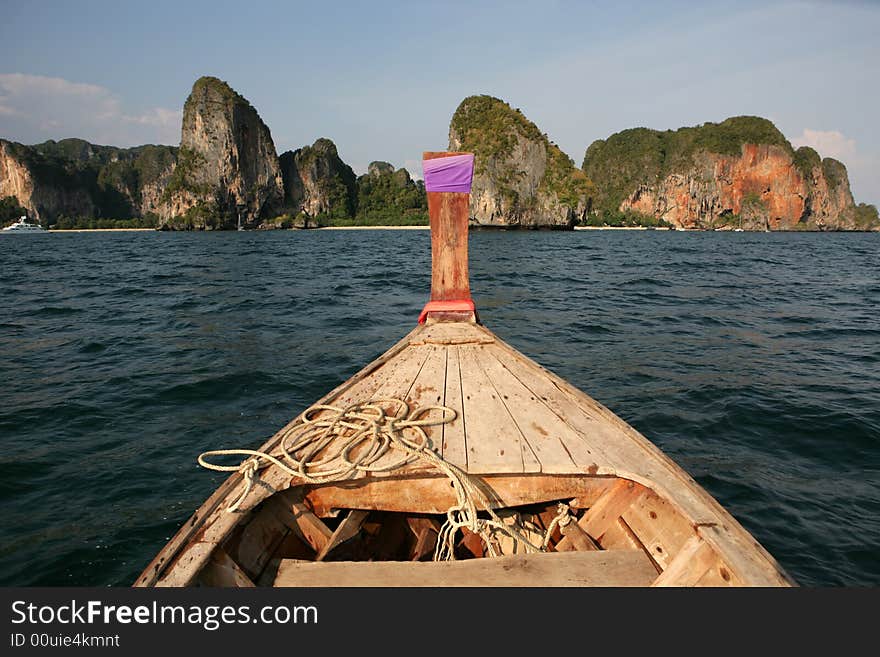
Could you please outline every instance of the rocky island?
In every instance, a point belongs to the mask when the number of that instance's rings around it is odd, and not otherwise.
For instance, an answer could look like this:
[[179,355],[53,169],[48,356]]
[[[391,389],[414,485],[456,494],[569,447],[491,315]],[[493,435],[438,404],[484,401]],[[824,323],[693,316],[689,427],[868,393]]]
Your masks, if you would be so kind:
[[[880,228],[875,206],[854,203],[845,166],[808,148],[794,149],[772,122],[756,117],[733,117],[720,123],[663,131],[635,127],[590,144],[580,168],[527,117],[501,99],[481,94],[463,99],[449,125],[449,149],[472,151],[476,156],[470,214],[472,226],[488,228],[570,229],[578,225],[657,226],[693,229],[796,230],[872,230]],[[204,76],[195,82],[184,106],[180,145],[148,145],[130,148],[94,145],[76,138],[27,146],[0,138],[0,224],[9,224],[24,213],[51,228],[151,227],[167,230],[268,229],[328,226],[428,224],[424,183],[386,162],[376,161],[360,177],[342,160],[332,140],[322,137],[310,145],[278,155],[269,129],[254,107],[221,79]]]
[[867,230],[878,226],[876,207],[863,204],[856,205],[851,194],[846,167],[840,162],[830,158],[821,159],[816,151],[808,147],[794,148],[772,122],[758,117],[741,116],[696,127],[660,131],[638,128],[624,131],[593,143],[586,151],[582,169],[597,185],[592,207],[594,222],[630,221],[637,223],[654,220],[672,227],[690,229],[800,230]]
[[484,95],[466,98],[455,111],[449,128],[449,151],[472,151],[475,155],[475,169],[471,197],[471,224],[480,227],[517,228],[571,228],[585,219],[590,200],[595,193],[594,185],[557,146],[517,109],[512,108],[502,100]]
[[28,146],[0,139],[0,222],[7,223],[26,213],[48,227],[154,227],[167,230],[263,229],[385,223],[427,224],[427,205],[423,184],[385,162],[374,162],[360,179],[339,156],[334,142],[322,137],[312,145],[277,155],[270,131],[251,104],[226,83],[210,76],[197,79],[184,106],[180,147],[146,145],[128,149],[94,145],[74,138]]
[[160,203],[177,159],[177,147],[148,145],[127,149],[94,145],[79,139],[52,140],[32,146],[26,146],[0,139],[0,222],[5,224],[24,213],[46,225],[73,224],[73,218],[138,218],[137,225],[154,226]]

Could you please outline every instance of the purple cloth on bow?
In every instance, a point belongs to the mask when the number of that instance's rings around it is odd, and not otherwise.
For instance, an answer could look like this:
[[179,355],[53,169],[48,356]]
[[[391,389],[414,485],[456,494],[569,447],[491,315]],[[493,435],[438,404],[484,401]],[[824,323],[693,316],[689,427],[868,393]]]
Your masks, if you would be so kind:
[[474,154],[466,154],[423,160],[424,179],[426,191],[443,192],[470,192],[474,166]]

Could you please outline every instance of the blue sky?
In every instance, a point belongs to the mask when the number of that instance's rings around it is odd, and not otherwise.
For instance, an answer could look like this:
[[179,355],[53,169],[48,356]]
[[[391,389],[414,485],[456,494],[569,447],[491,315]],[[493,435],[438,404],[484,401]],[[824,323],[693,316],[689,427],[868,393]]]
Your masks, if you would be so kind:
[[386,160],[420,175],[420,152],[445,149],[450,117],[463,97],[480,92],[498,96],[521,110],[579,164],[590,142],[629,127],[674,128],[746,113],[771,118],[795,145],[808,145],[847,164],[856,200],[880,204],[880,134],[877,129],[880,58],[880,3],[874,2],[479,2],[298,2],[99,1],[57,2],[0,0],[4,20],[0,25],[0,136],[25,143],[75,136],[106,144],[179,143],[181,109],[194,80],[203,75],[220,76],[251,101],[271,130],[279,153],[327,136],[335,141],[344,160],[362,173],[371,160]]

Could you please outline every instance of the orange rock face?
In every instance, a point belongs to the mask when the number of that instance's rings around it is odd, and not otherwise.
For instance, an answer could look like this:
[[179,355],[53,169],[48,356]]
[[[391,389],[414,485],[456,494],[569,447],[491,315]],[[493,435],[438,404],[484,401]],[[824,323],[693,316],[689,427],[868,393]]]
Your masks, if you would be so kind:
[[741,214],[744,199],[758,198],[768,207],[770,223],[791,226],[798,222],[804,213],[807,190],[806,185],[787,153],[779,147],[762,147],[748,144],[743,146],[741,158],[731,161],[724,158],[716,164],[716,178],[723,182],[720,186],[722,202],[731,206],[733,214]]
[[694,155],[694,166],[685,173],[670,174],[656,185],[641,185],[619,206],[622,211],[630,210],[664,219],[674,226],[684,228],[736,228],[782,230],[790,229],[800,223],[812,222],[816,228],[845,228],[854,204],[847,181],[832,188],[821,167],[814,167],[809,178],[805,178],[786,149],[780,146],[744,144],[739,157],[704,152]]
[[47,217],[52,217],[63,211],[72,215],[87,216],[94,214],[95,206],[86,189],[77,186],[53,185],[42,184],[32,168],[15,153],[11,143],[0,139],[0,198],[11,196],[15,197],[18,203],[28,211],[29,218],[40,221]]
[[21,204],[29,200],[34,188],[32,177],[29,169],[22,164],[14,157],[5,141],[0,141],[0,197],[15,196]]

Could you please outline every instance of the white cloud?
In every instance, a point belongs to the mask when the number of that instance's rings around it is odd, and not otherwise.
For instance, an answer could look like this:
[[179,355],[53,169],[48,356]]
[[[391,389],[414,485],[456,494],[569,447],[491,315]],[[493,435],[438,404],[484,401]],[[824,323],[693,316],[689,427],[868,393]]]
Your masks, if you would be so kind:
[[807,146],[813,148],[823,157],[830,157],[841,161],[845,164],[855,163],[858,159],[855,140],[848,138],[839,131],[824,131],[808,129],[804,129],[801,135],[796,137],[791,140],[792,145],[796,147]]
[[801,135],[790,140],[794,147],[808,146],[814,149],[823,157],[829,157],[839,160],[846,166],[855,200],[873,203],[877,203],[880,189],[880,177],[878,173],[877,158],[869,153],[858,152],[856,141],[835,130],[827,131],[804,129]]
[[0,136],[26,143],[70,137],[77,137],[101,144],[128,146],[150,143],[178,144],[179,140],[182,111],[156,107],[133,112],[124,108],[121,99],[110,90],[100,86],[57,78],[16,73],[0,74]]

